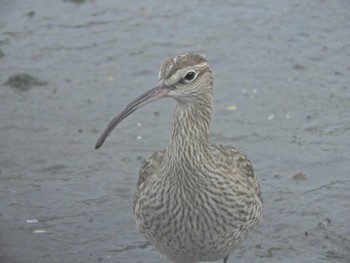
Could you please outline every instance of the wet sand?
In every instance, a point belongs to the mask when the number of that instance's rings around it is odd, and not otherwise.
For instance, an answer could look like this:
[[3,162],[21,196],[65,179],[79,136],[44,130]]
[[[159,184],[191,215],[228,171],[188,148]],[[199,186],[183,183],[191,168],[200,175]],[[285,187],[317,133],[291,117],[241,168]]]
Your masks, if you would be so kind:
[[96,140],[111,118],[136,96],[156,85],[159,66],[168,57],[188,51],[204,53],[212,66],[215,89],[212,122],[212,142],[234,145],[250,157],[262,187],[265,205],[263,217],[258,227],[230,258],[229,262],[309,262],[350,262],[350,33],[350,2],[345,0],[325,1],[235,1],[229,4],[223,1],[164,2],[160,1],[103,1],[47,1],[1,0],[0,5],[0,263],[89,262],[135,262],[153,263],[168,262],[143,237],[137,230],[132,217],[132,200],[141,161],[155,151],[167,146],[175,102],[169,99],[145,107],[123,122],[98,152],[93,149]]

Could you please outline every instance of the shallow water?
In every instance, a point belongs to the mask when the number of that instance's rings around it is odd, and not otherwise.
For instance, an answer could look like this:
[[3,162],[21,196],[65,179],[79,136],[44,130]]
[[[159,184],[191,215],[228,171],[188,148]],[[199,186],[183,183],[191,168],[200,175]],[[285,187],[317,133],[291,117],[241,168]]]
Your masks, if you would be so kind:
[[[257,228],[230,258],[229,262],[350,262],[350,71],[350,2],[345,0],[323,1],[239,1],[225,2],[197,1],[172,3],[160,1],[103,1],[47,1],[1,0],[0,6],[0,263],[43,262],[167,262],[138,232],[132,219],[132,197],[141,161],[153,152],[166,146],[175,102],[167,99],[145,107],[123,122],[99,151],[94,151],[94,143],[112,116],[143,91],[156,85],[159,66],[168,57],[187,51],[204,53],[212,66],[215,88],[212,124],[212,142],[235,145],[250,157],[262,187],[265,205],[262,221]],[[23,90],[5,84],[12,75],[26,73],[47,85],[33,85]],[[231,106],[236,106],[237,110],[226,110]]]

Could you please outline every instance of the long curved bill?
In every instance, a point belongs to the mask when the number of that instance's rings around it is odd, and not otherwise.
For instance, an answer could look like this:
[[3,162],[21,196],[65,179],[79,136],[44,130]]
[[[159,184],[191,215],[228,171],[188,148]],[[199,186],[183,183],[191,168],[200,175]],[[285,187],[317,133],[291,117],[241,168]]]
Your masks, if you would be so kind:
[[171,89],[162,82],[160,85],[146,92],[137,98],[129,104],[126,107],[121,113],[112,119],[105,130],[101,135],[97,141],[95,146],[95,150],[96,149],[100,148],[106,139],[117,125],[124,119],[132,113],[138,109],[149,103],[165,97],[167,97],[168,93]]

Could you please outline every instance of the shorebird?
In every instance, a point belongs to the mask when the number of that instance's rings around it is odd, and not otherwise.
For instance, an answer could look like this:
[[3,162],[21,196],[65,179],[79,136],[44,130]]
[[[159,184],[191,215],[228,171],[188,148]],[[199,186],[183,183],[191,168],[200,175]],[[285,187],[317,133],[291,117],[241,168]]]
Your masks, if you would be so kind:
[[140,169],[138,181],[134,198],[134,217],[137,227],[153,245],[172,262],[181,263],[193,263],[203,261],[216,261],[222,259],[226,263],[229,256],[246,237],[249,232],[256,226],[261,217],[263,202],[260,187],[254,174],[251,163],[243,153],[231,146],[210,144],[209,140],[212,103],[213,83],[211,69],[206,59],[201,55],[194,53],[188,53],[169,59],[162,64],[159,74],[159,85],[143,94],[133,101],[117,116],[113,118],[95,145],[96,149],[100,148],[109,134],[121,121],[136,110],[149,103],[165,97],[173,98],[177,101],[170,139],[166,149],[156,152],[144,161]]

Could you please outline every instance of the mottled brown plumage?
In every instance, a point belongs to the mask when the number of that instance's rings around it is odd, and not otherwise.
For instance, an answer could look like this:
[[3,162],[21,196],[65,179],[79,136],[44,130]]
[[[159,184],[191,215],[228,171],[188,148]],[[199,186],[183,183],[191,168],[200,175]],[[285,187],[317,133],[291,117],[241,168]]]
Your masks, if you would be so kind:
[[222,259],[226,262],[228,257],[256,225],[261,217],[262,209],[262,195],[250,162],[244,154],[231,146],[209,144],[209,128],[210,124],[213,88],[211,71],[207,62],[203,56],[193,53],[187,53],[167,60],[162,66],[159,73],[160,83],[157,87],[145,93],[127,106],[125,110],[111,122],[96,144],[96,148],[100,147],[106,138],[118,123],[137,109],[150,102],[165,97],[171,97],[177,100],[170,140],[166,149],[155,153],[142,163],[134,200],[134,217],[138,228],[158,249],[172,261],[178,263],[193,263],[203,261],[214,261]]

